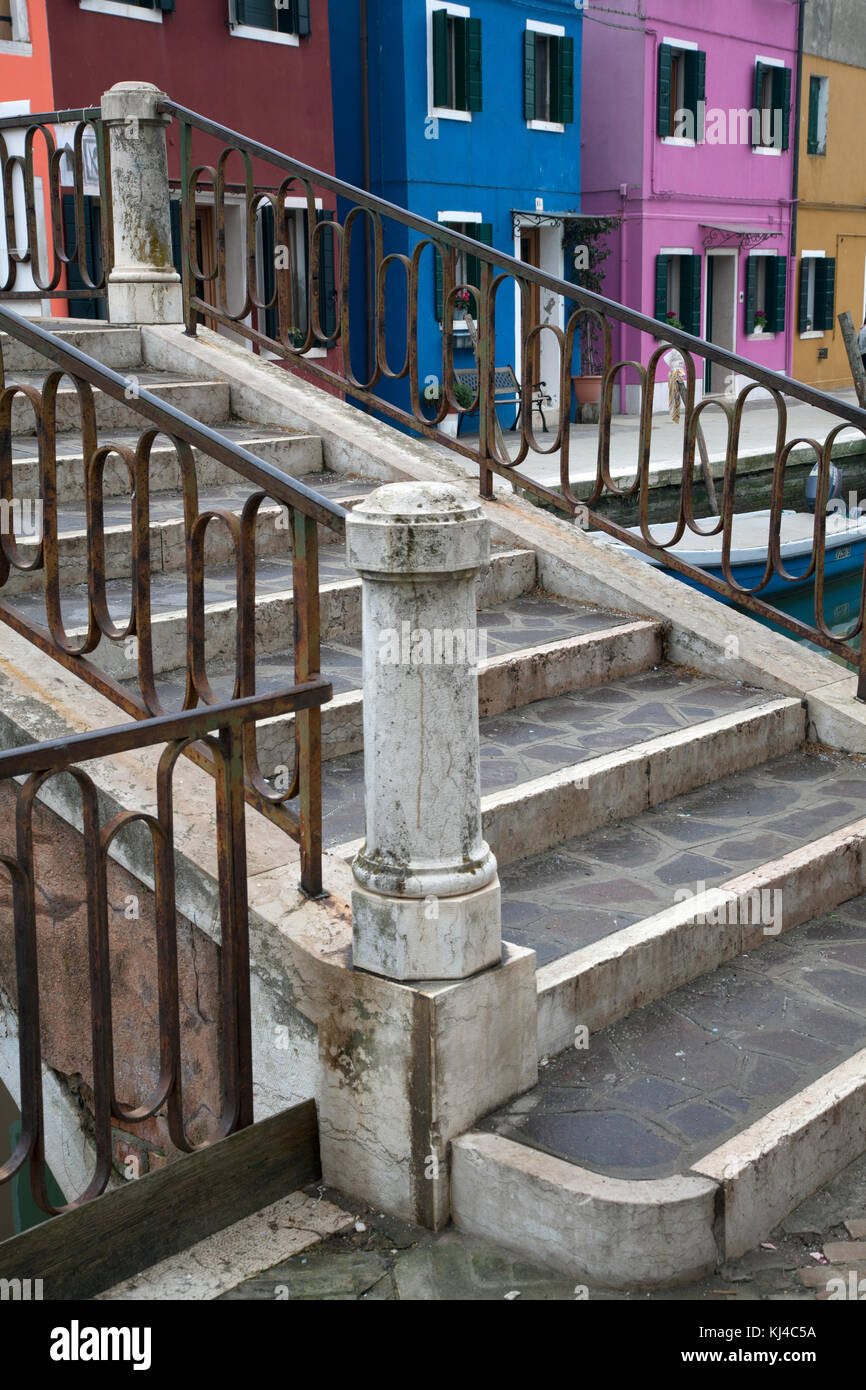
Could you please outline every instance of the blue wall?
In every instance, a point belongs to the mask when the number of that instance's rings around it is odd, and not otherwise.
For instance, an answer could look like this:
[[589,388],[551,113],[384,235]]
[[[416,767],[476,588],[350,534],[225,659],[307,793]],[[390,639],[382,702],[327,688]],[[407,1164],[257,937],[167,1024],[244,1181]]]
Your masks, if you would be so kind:
[[[571,0],[539,0],[538,4],[509,0],[470,0],[469,12],[482,23],[483,106],[468,121],[443,118],[431,122],[428,113],[428,0],[368,0],[371,192],[435,222],[440,211],[478,211],[493,230],[493,247],[514,254],[512,210],[533,210],[542,196],[545,212],[578,211],[580,206],[580,96],[582,15]],[[524,116],[524,32],[527,19],[560,26],[574,39],[574,118],[563,133],[528,129]],[[359,0],[330,0],[331,52],[337,176],[359,186],[363,180]],[[418,342],[420,375],[441,375],[442,337],[435,315],[433,252],[424,251],[419,284]],[[518,364],[514,338],[514,294],[510,283],[497,296],[496,364]],[[392,366],[400,362],[405,349],[404,300],[389,289],[400,284],[396,268],[389,278],[387,339]],[[392,223],[386,224],[386,250],[409,254],[418,238]],[[385,398],[407,403],[406,383],[383,383],[378,389]],[[471,352],[454,352],[456,366],[473,365]],[[363,304],[354,303],[353,325],[363,320]]]

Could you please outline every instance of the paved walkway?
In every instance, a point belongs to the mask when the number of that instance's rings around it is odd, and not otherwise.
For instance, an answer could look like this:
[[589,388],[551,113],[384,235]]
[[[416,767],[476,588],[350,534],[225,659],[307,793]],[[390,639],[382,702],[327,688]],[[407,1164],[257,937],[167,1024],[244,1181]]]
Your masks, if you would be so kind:
[[[777,411],[771,400],[746,405],[740,435],[740,458],[772,454],[776,443]],[[653,415],[652,428],[651,469],[652,474],[679,467],[682,459],[683,417],[676,425],[665,412]],[[639,422],[636,416],[614,415],[611,425],[611,476],[625,478],[634,476],[637,460]],[[570,429],[570,475],[573,483],[595,479],[599,428],[594,424],[571,424]],[[839,418],[787,397],[787,439],[812,438],[822,441]],[[726,418],[721,409],[707,409],[701,418],[711,462],[723,461],[725,453],[727,428]],[[559,452],[548,454],[531,452],[520,466],[522,473],[537,482],[550,486],[559,484]],[[857,403],[854,388],[833,393],[834,398],[854,407]],[[504,437],[512,457],[517,453],[519,435],[506,430]],[[858,431],[851,425],[839,442],[858,439]],[[467,432],[460,437],[466,443],[477,441],[478,435]],[[465,460],[467,472],[474,477],[477,469]],[[442,449],[452,460],[461,458],[442,445]],[[535,438],[542,445],[546,437],[539,432]],[[555,436],[547,436],[551,445]]]

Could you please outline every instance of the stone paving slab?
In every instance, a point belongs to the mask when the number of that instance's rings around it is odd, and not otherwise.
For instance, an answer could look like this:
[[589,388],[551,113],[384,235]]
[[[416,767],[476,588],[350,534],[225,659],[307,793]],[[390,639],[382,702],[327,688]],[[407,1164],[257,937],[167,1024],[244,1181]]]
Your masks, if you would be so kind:
[[[480,719],[482,794],[512,787],[590,758],[624,749],[642,741],[764,702],[766,693],[736,682],[727,683],[666,665],[576,693],[532,703],[507,713]],[[323,772],[325,842],[330,846],[349,841],[364,834],[363,753],[329,761]],[[616,853],[617,863],[632,862]]]
[[[845,1235],[853,1220],[866,1211],[866,1159],[861,1157],[794,1211],[760,1245],[698,1282],[670,1289],[647,1291],[612,1290],[576,1285],[560,1273],[525,1261],[517,1254],[449,1227],[435,1234],[398,1221],[329,1189],[307,1189],[310,1193],[351,1211],[355,1220],[343,1231],[222,1293],[223,1300],[384,1301],[556,1301],[693,1302],[727,1305],[739,1301],[814,1301],[828,1298],[827,1281],[840,1273],[850,1282],[849,1267],[833,1268],[822,1253],[829,1243]],[[808,1280],[799,1273],[808,1268]]]
[[[628,617],[591,606],[565,603],[538,592],[480,610],[477,625],[486,632],[487,656],[492,657],[623,625],[631,621]],[[321,650],[321,671],[332,683],[335,695],[362,688],[362,655],[360,632],[355,640],[323,643]],[[290,653],[259,655],[256,665],[256,687],[260,694],[283,689],[295,680]],[[157,689],[166,708],[180,708],[185,687],[183,672],[176,671],[157,678]],[[213,663],[208,669],[212,687],[219,697],[231,697],[235,669],[222,663]],[[128,684],[134,689],[138,682],[132,681]]]
[[536,949],[539,966],[670,907],[687,894],[713,888],[863,816],[866,811],[866,766],[856,759],[814,751],[799,751],[671,800],[639,815],[570,840],[551,850],[501,868],[503,933],[507,941]]
[[573,1048],[543,1066],[537,1087],[483,1120],[480,1127],[612,1177],[652,1179],[685,1172],[696,1162],[866,1046],[866,894],[734,960],[589,1038],[588,1048]]

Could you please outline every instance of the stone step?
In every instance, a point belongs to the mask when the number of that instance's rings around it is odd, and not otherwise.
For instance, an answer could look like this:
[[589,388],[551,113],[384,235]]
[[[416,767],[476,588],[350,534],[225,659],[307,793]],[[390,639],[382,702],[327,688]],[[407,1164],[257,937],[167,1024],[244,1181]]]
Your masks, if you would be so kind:
[[[217,424],[231,418],[231,389],[228,381],[183,380],[169,374],[148,369],[132,368],[127,374],[129,396],[128,403],[107,395],[97,388],[93,388],[97,424],[100,430],[119,428],[128,430],[145,428],[149,422],[135,410],[135,394],[138,389],[145,389],[204,424]],[[81,413],[78,392],[74,386],[64,382],[58,390],[56,408],[56,429],[61,433],[80,431]],[[13,435],[32,436],[35,432],[34,408],[26,398],[19,394],[13,400],[11,417]],[[8,372],[6,385],[25,384],[40,390],[45,379],[43,373]]]
[[[348,566],[343,546],[324,546],[319,553],[321,640],[337,644],[359,633],[361,624],[361,581]],[[186,662],[187,599],[185,573],[179,570],[152,574],[151,588],[154,671],[158,675],[178,670]],[[293,627],[292,563],[271,559],[260,562],[256,569],[256,649],[259,656],[291,652]],[[210,566],[205,580],[205,625],[207,662],[218,668],[235,658],[237,623],[236,580],[234,566]],[[534,552],[504,549],[492,552],[490,563],[478,579],[478,605],[487,607],[533,590],[536,580]],[[89,660],[115,680],[133,682],[136,669],[135,644],[103,640]],[[63,615],[69,636],[81,636],[87,629],[87,590],[79,585],[63,594]],[[119,625],[128,619],[131,587],[126,579],[107,585],[111,615]],[[31,593],[14,598],[14,607],[32,621],[45,624],[44,595]]]
[[[266,426],[218,421],[219,433],[295,478],[318,475],[323,467],[322,442],[317,436],[294,433],[276,426]],[[58,434],[56,482],[59,507],[74,510],[83,506],[84,480],[81,438],[79,433]],[[13,439],[13,496],[21,499],[38,497],[40,493],[38,443],[33,435]],[[175,448],[161,435],[151,449],[149,479],[151,496],[178,493],[181,483]],[[194,449],[197,482],[202,489],[236,488],[240,482],[238,472]],[[129,475],[120,460],[108,460],[103,475],[103,491],[105,499],[128,499],[130,492]],[[100,442],[126,446],[134,451],[140,431],[113,429]],[[338,475],[328,475],[328,480],[340,480]]]
[[[180,494],[163,492],[150,499],[150,564],[152,573],[173,573],[187,568],[187,532]],[[129,580],[133,559],[130,500],[111,499],[104,507],[105,573],[108,580]],[[87,583],[89,547],[84,509],[63,508],[58,514],[58,552],[63,584],[72,585]],[[285,559],[291,547],[289,509],[273,502],[262,504],[258,514],[256,556]],[[373,485],[323,472],[303,475],[306,484],[348,506],[354,505]],[[198,491],[199,512],[222,508],[239,516],[248,497],[256,490],[247,482],[238,482],[234,473],[234,482],[219,490]],[[234,566],[235,546],[227,527],[214,521],[209,528],[206,541],[206,562],[207,566]],[[43,570],[13,570],[3,589],[4,594],[16,595],[41,591],[44,584]],[[31,562],[39,545],[38,528],[33,526],[34,535],[19,540],[19,548],[25,561]],[[320,526],[320,545],[334,544],[338,540],[333,530]],[[322,449],[320,440],[310,440],[316,450],[300,449],[299,463]],[[22,514],[25,526],[34,513],[25,508]]]
[[575,1045],[542,1068],[537,1086],[490,1115],[453,1145],[453,1214],[458,1227],[550,1261],[571,1274],[614,1288],[636,1289],[686,1281],[753,1247],[793,1208],[866,1149],[866,897],[862,894],[729,962]]
[[[602,826],[633,816],[673,796],[788,752],[804,742],[805,712],[797,700],[772,697],[746,686],[693,675],[684,668],[664,667],[550,701],[541,701],[481,723],[481,780],[484,835],[502,868]],[[328,764],[324,778],[325,840],[342,857],[353,858],[363,833],[363,756],[357,755]]]
[[[50,331],[64,343],[75,347],[112,369],[120,371],[141,365],[141,336],[139,327],[106,324],[89,320],[79,320],[76,326],[67,326],[71,321],[52,318],[32,320]],[[50,359],[8,333],[0,332],[0,354],[7,373],[30,373],[56,369],[56,364]]]
[[[558,600],[537,592],[479,610],[479,713],[490,717],[531,703],[638,673],[662,660],[663,637],[661,625]],[[324,643],[322,650],[322,669],[334,687],[335,697],[322,711],[323,758],[328,761],[343,758],[363,749],[362,653],[359,633],[341,642]],[[257,725],[257,741],[261,769],[268,770],[284,765],[294,726],[293,716],[281,716]],[[276,654],[258,661],[257,689],[262,692],[283,689],[295,679],[290,655]],[[181,707],[185,685],[183,669],[164,675],[157,687],[165,708]],[[231,698],[234,679],[234,664],[211,668],[211,685],[218,698]]]

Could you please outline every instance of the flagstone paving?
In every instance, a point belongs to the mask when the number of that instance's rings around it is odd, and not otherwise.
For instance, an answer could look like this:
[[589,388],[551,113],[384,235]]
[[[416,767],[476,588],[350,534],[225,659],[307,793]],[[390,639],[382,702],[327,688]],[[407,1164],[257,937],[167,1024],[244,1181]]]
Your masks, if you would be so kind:
[[866,1046],[866,896],[861,896],[825,915],[773,939],[590,1037],[587,1046],[570,1049],[541,1069],[538,1085],[485,1119],[479,1127],[613,1177],[650,1179],[687,1171],[693,1163]]
[[501,868],[503,933],[507,941],[537,950],[539,966],[676,904],[683,891],[695,893],[721,884],[866,815],[866,769],[858,760],[816,751],[800,751],[711,784],[633,817],[561,844],[555,849]]
[[[482,794],[516,786],[568,766],[765,701],[766,694],[745,685],[694,675],[683,669],[665,665],[601,686],[546,700],[480,720]],[[330,846],[351,840],[364,833],[363,755],[359,753],[327,762],[323,771],[325,843]]]

